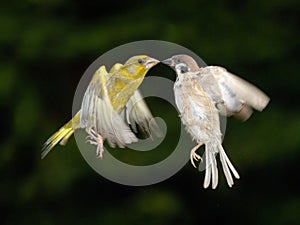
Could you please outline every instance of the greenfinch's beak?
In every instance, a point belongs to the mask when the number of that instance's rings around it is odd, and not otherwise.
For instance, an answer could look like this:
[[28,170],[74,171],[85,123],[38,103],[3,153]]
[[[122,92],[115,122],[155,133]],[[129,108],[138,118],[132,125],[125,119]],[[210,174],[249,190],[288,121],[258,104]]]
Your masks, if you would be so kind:
[[167,65],[173,68],[174,68],[175,65],[173,60],[170,58],[163,60],[162,63]]
[[150,69],[151,68],[157,64],[159,63],[159,61],[153,58],[150,58],[150,57],[145,61],[144,65],[145,64],[146,69]]

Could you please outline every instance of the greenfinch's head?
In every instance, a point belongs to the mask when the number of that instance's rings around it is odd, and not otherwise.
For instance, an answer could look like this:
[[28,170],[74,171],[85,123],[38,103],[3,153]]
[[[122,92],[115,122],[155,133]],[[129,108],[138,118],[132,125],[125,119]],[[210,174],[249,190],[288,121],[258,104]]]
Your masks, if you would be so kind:
[[125,62],[124,66],[126,66],[128,73],[136,77],[144,77],[148,71],[149,70],[158,63],[159,63],[159,61],[155,59],[145,55],[138,55],[130,58]]

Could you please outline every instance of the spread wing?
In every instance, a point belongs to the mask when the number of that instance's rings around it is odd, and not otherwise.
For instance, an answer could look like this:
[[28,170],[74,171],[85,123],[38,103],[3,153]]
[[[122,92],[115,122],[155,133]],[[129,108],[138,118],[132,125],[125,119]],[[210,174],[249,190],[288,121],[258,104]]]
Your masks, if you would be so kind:
[[130,124],[134,132],[138,133],[137,125],[143,133],[148,137],[149,137],[154,133],[157,137],[161,137],[163,135],[162,134],[148,107],[146,103],[143,99],[143,97],[139,90],[136,90],[130,98],[126,105],[125,110],[125,114],[127,122]]
[[[136,90],[126,103],[125,110],[122,111],[121,114],[127,122],[127,123],[131,125],[131,127],[136,134],[138,130],[137,125],[143,133],[148,137],[151,136],[151,130],[156,136],[160,137],[162,135],[160,130],[151,113],[147,105],[143,99],[143,97],[139,90]],[[118,72],[117,71],[121,69],[123,65],[119,63],[117,63],[110,69],[109,74],[113,74]]]
[[221,98],[218,103],[225,104],[226,108],[226,112],[225,115],[229,116],[233,114],[243,120],[247,120],[252,114],[252,109],[256,110],[261,111],[266,107],[270,99],[266,94],[256,87],[248,82],[237,76],[228,72],[227,70],[221,67],[217,66],[208,66],[200,70],[202,85],[203,87],[203,81],[205,81],[205,76],[213,76],[218,85],[219,90],[221,94]]
[[106,82],[109,76],[105,68],[105,66],[101,66],[95,73],[87,89],[83,98],[81,110],[80,124],[82,128],[93,129],[98,133],[105,139],[106,139],[111,147],[115,147],[117,143],[118,147],[123,147],[127,144],[138,141],[137,139],[130,129],[125,123],[121,116],[113,109],[107,90]]
[[120,63],[115,63],[117,64],[114,64],[111,68],[109,72],[109,76],[110,75],[116,72],[121,69],[124,65]]

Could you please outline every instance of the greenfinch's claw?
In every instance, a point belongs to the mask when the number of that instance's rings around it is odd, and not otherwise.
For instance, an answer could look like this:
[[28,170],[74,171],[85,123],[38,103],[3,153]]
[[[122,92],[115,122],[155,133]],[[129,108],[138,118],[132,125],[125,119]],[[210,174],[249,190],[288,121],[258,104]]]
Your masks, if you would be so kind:
[[102,159],[103,157],[103,151],[104,153],[103,144],[103,140],[102,136],[92,129],[86,131],[89,135],[85,138],[87,139],[86,142],[97,146],[96,153],[96,157]]

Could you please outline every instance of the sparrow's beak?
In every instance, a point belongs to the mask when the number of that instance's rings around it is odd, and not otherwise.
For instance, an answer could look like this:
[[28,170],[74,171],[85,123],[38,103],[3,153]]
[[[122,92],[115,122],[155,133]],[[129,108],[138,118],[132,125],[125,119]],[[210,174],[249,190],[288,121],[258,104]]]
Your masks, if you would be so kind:
[[163,60],[162,63],[167,65],[173,68],[175,65],[174,66],[174,61],[170,58]]
[[146,60],[145,65],[146,69],[150,69],[151,68],[160,62],[158,61],[160,60],[157,60],[153,58],[150,58],[150,57]]

